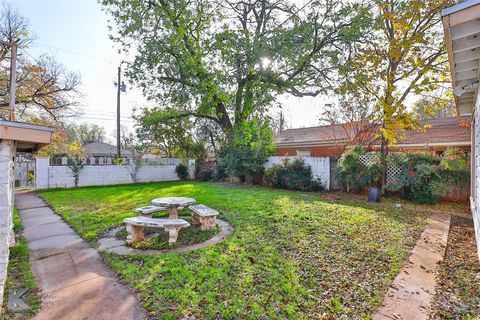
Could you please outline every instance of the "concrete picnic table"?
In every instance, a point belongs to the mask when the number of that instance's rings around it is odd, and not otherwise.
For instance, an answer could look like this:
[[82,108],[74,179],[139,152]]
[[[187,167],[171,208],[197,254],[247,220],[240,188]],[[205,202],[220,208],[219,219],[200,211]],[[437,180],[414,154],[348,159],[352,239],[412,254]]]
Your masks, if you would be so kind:
[[177,209],[180,207],[187,207],[195,204],[196,200],[192,198],[180,197],[163,197],[161,198],[157,198],[152,200],[151,202],[152,206],[165,207],[170,209],[169,219],[178,219],[178,214]]

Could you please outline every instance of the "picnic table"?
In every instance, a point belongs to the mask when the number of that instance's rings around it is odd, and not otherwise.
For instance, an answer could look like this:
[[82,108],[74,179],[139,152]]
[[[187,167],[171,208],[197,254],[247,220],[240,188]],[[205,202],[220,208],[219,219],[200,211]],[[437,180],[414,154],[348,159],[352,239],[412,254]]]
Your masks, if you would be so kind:
[[178,219],[178,208],[181,208],[190,206],[195,204],[196,200],[192,198],[180,197],[164,197],[160,198],[152,199],[151,204],[154,206],[156,206],[170,209],[169,219]]

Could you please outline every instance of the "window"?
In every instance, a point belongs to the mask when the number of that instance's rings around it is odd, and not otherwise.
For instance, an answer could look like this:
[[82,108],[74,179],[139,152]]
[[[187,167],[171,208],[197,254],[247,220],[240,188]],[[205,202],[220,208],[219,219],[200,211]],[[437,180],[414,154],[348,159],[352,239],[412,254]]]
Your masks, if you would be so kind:
[[297,156],[302,157],[308,157],[310,156],[310,152],[309,150],[307,151],[303,151],[297,150]]

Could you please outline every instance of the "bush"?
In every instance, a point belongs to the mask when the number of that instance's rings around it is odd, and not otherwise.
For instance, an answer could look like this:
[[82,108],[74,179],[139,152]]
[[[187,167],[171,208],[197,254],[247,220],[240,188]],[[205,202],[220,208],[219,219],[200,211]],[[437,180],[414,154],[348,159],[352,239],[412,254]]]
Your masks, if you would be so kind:
[[401,185],[403,185],[407,199],[415,203],[424,204],[434,204],[438,202],[443,191],[441,171],[439,165],[439,161],[438,157],[426,155],[410,155],[406,163],[404,163],[400,180]]
[[442,157],[426,154],[410,154],[403,166],[400,182],[405,191],[406,198],[415,203],[430,204],[438,203],[443,193],[448,190],[455,184],[462,184],[467,182],[469,178],[468,161],[462,151],[454,149],[448,149]]
[[211,170],[207,170],[199,173],[198,178],[201,181],[209,181],[213,179],[214,172]]
[[259,119],[253,119],[243,123],[233,131],[232,140],[229,146],[225,149],[222,161],[226,174],[233,176],[239,177],[243,179],[246,175],[255,175],[260,172],[263,172],[263,166],[275,149],[273,142],[273,134],[269,125],[268,121],[263,121]]
[[217,163],[217,165],[215,171],[212,176],[213,180],[215,181],[219,181],[225,179],[227,176],[226,169],[226,165],[222,158]]
[[178,176],[181,180],[185,180],[189,178],[189,174],[188,169],[186,165],[180,163],[176,166],[175,171]]
[[274,164],[271,168],[265,170],[265,174],[268,185],[272,187],[294,190],[315,191],[324,190],[320,180],[313,177],[312,171],[310,165],[306,164],[303,159],[296,159],[292,161],[285,157],[284,161],[278,164]]
[[469,171],[469,166],[468,159],[463,151],[457,148],[453,148],[449,147],[445,152],[442,157],[440,164],[444,169],[452,171]]
[[[339,159],[337,166],[336,176],[342,181],[348,192],[353,188],[360,191],[375,184],[381,178],[381,165],[379,153],[366,153],[363,146],[355,146],[346,150]],[[367,164],[363,164],[360,160],[361,156],[368,156]]]

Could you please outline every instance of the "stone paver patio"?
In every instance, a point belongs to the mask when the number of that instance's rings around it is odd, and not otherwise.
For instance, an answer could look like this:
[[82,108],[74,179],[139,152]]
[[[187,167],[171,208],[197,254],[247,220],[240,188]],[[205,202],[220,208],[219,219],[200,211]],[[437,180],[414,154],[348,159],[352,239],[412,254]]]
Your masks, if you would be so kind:
[[15,201],[21,216],[24,229],[24,235],[27,240],[30,251],[30,258],[33,272],[42,295],[42,307],[35,319],[41,320],[62,319],[93,319],[98,320],[109,319],[122,320],[145,319],[144,313],[133,293],[127,287],[120,283],[117,277],[104,263],[97,251],[91,247],[72,229],[41,199],[34,192],[16,193]]

